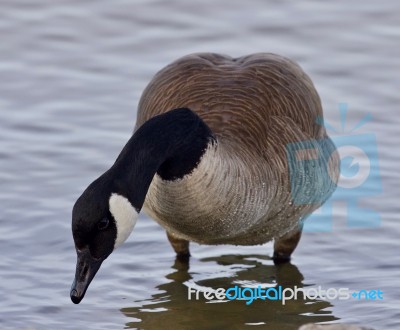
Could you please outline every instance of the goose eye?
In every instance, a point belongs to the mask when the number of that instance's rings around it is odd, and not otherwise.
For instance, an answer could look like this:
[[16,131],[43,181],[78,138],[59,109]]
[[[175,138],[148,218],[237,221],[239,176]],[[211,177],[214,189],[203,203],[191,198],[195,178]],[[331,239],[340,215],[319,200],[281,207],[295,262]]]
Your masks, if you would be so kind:
[[109,224],[109,219],[107,218],[102,218],[104,219],[100,220],[97,226],[98,228],[98,230],[103,230],[107,228]]

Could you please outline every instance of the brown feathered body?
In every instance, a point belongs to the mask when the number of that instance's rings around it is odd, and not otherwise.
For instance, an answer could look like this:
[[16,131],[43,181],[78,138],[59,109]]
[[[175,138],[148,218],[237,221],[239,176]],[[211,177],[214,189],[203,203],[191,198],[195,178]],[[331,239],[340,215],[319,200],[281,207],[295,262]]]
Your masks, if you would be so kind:
[[[281,56],[265,53],[255,54],[235,59],[224,55],[206,53],[189,55],[179,59],[158,72],[144,91],[139,104],[136,129],[152,117],[176,108],[186,107],[196,112],[211,129],[217,142],[209,147],[193,172],[181,179],[173,181],[165,181],[155,174],[146,197],[144,208],[146,212],[176,237],[205,244],[228,244],[247,245],[260,244],[279,237],[292,230],[309,214],[321,205],[333,193],[338,178],[339,160],[334,146],[320,122],[323,117],[320,99],[310,79],[297,64]],[[305,159],[316,159],[312,167],[305,162],[289,160],[289,146],[303,143],[304,147],[299,156]],[[328,168],[330,180],[326,179],[323,168]],[[297,186],[293,186],[294,179]]]

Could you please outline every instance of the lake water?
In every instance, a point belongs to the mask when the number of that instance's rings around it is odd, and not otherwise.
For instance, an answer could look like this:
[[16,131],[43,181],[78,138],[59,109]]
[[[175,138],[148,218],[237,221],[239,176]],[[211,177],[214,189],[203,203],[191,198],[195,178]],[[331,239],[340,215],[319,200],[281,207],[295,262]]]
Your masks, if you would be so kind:
[[[399,4],[395,1],[305,1],[297,3],[286,1],[155,1],[2,0],[0,6],[0,277],[0,329],[236,329],[249,328],[272,329],[296,329],[299,325],[310,322],[342,322],[359,323],[379,329],[400,329],[400,295],[399,210],[400,182],[399,159],[399,87],[400,51]],[[153,221],[142,214],[131,238],[105,262],[80,305],[71,304],[69,293],[75,270],[75,254],[70,226],[72,205],[85,187],[111,165],[133,130],[137,104],[142,91],[153,75],[166,64],[183,55],[199,51],[212,51],[238,56],[260,51],[275,52],[297,60],[313,79],[322,99],[326,120],[337,130],[331,135],[352,140],[355,135],[369,134],[377,140],[360,141],[362,149],[372,150],[377,147],[380,171],[373,173],[375,181],[363,190],[346,196],[333,195],[331,213],[320,213],[320,219],[332,224],[330,231],[307,230],[290,264],[275,267],[270,258],[272,245],[249,247],[192,245],[190,268],[176,262],[163,230]],[[204,289],[235,286],[253,286],[270,285],[378,290],[384,291],[383,300],[332,300],[326,299],[289,301],[284,307],[279,301],[209,303],[204,299],[188,301],[188,286]],[[344,128],[338,107],[339,103],[348,103],[348,114]],[[354,216],[349,201],[372,211]],[[351,130],[369,112],[373,119],[359,129]],[[368,216],[377,213],[381,223],[370,225]]]

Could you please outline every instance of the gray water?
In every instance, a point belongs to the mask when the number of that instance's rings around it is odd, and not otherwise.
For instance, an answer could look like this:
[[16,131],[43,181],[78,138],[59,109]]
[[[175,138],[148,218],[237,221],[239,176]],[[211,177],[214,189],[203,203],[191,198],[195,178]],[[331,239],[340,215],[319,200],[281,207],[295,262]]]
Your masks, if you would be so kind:
[[[307,322],[342,322],[359,323],[379,329],[400,329],[400,267],[398,214],[400,209],[399,132],[400,6],[397,1],[253,1],[154,1],[0,0],[0,7],[0,285],[0,329],[7,329],[240,329],[244,328],[293,329]],[[342,127],[337,103],[346,102],[349,109],[346,125],[351,128],[369,112],[373,114],[373,120],[351,134],[371,133],[376,137],[380,171],[376,178],[382,185],[382,192],[358,200],[363,208],[372,210],[380,215],[380,225],[352,227],[348,221],[347,197],[333,201],[333,230],[323,232],[309,231],[305,233],[291,263],[276,267],[271,260],[272,245],[249,247],[192,245],[190,268],[177,262],[162,229],[152,220],[142,214],[130,239],[105,262],[80,306],[72,304],[68,295],[75,268],[75,254],[70,226],[72,205],[85,187],[111,165],[133,130],[138,100],[143,89],[157,70],[182,55],[200,51],[213,51],[237,56],[262,51],[279,53],[298,61],[312,78],[321,96],[327,121],[334,127]],[[247,306],[244,301],[209,303],[204,299],[187,301],[188,286],[211,288],[278,283],[283,286],[349,288],[356,290],[381,289],[384,293],[384,300],[338,300],[290,301],[284,306],[278,301],[257,301]]]

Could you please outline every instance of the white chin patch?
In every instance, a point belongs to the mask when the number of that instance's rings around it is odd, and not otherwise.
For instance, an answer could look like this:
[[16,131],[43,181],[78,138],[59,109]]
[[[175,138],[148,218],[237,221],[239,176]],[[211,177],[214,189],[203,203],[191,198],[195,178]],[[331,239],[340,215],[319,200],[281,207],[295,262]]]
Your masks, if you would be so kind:
[[109,209],[111,213],[115,220],[117,229],[117,235],[115,243],[114,248],[115,249],[121,245],[128,238],[132,231],[136,223],[138,216],[137,212],[128,199],[121,195],[114,193],[110,196],[109,203]]

